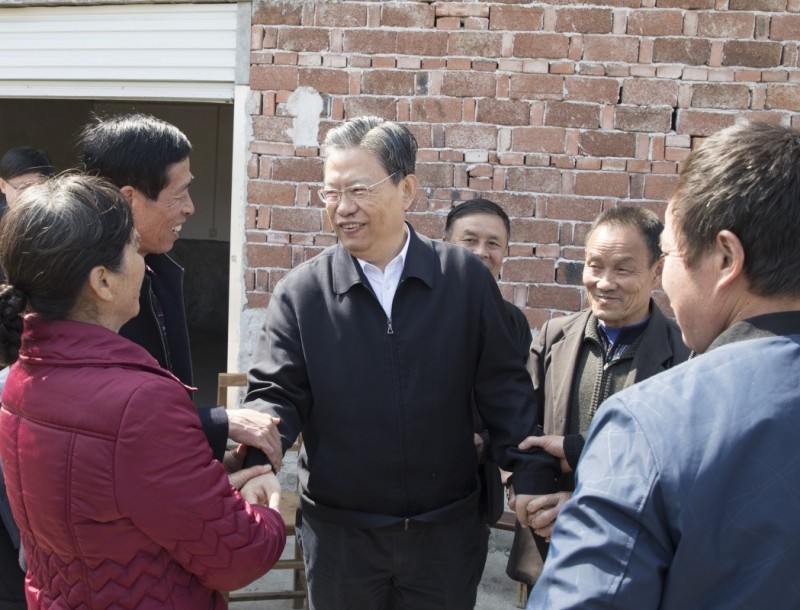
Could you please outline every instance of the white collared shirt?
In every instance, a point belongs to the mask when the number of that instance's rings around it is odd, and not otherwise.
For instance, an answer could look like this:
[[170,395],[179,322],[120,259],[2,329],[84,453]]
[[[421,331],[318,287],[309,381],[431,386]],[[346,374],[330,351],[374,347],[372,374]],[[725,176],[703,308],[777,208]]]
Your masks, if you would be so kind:
[[357,259],[363,270],[366,277],[386,314],[388,319],[391,320],[393,298],[398,287],[410,241],[408,230],[404,227],[406,236],[404,245],[399,254],[388,263],[384,271],[372,264],[361,259]]

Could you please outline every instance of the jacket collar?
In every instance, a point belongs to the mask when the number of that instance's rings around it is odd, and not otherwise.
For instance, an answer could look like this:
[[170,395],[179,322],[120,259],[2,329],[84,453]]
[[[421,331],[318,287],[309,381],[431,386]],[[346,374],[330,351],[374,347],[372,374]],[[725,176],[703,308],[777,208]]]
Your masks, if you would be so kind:
[[800,311],[789,311],[783,312],[766,314],[750,318],[736,323],[725,330],[712,342],[707,351],[732,343],[761,338],[791,335],[800,335]]
[[[407,221],[406,226],[409,233],[409,246],[401,278],[401,283],[405,278],[414,277],[420,279],[429,287],[433,287],[435,262],[435,253],[431,242],[428,238],[418,235]],[[333,293],[340,295],[344,294],[357,284],[366,284],[366,279],[358,262],[346,249],[340,242],[334,247],[333,256]]]
[[[20,363],[38,364],[50,366],[85,367],[106,367],[110,365],[141,370],[174,380],[183,385],[173,374],[159,366],[158,362],[143,348],[107,328],[92,324],[70,320],[46,320],[35,314],[27,314],[24,319],[24,329],[19,356]],[[190,390],[194,388],[183,386]]]

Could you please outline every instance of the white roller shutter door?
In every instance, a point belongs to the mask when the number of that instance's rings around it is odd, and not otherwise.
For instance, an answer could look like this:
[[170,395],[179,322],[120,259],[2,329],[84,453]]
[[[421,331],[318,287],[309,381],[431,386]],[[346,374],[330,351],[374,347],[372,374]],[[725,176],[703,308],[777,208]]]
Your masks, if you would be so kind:
[[99,99],[140,99],[233,101],[236,57],[237,4],[141,4],[0,9],[0,97],[45,97]]

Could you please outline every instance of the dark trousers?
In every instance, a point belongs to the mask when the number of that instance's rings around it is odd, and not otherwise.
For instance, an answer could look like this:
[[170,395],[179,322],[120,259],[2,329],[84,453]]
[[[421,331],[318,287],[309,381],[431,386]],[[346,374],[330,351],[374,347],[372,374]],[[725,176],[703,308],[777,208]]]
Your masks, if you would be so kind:
[[303,515],[303,525],[300,536],[306,569],[310,610],[468,610],[473,608],[487,553],[489,529],[479,518],[477,512],[443,524],[413,524],[406,530],[402,525],[385,528],[361,529],[336,525]]
[[2,520],[0,518],[0,610],[25,610],[26,606],[24,591],[24,580],[25,574],[19,566],[18,559],[19,551],[13,544]]

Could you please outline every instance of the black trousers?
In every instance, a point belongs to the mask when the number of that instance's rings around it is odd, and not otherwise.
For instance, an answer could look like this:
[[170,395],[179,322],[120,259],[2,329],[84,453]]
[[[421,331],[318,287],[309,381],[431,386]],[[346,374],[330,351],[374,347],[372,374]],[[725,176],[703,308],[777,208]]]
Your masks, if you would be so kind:
[[26,610],[26,605],[24,591],[24,582],[25,574],[19,566],[18,559],[19,551],[14,546],[2,520],[0,518],[0,610]]
[[468,610],[473,608],[488,549],[489,528],[479,518],[476,511],[452,522],[441,524],[413,524],[406,530],[403,524],[386,528],[360,529],[332,524],[304,515],[300,536],[304,557],[311,610]]

